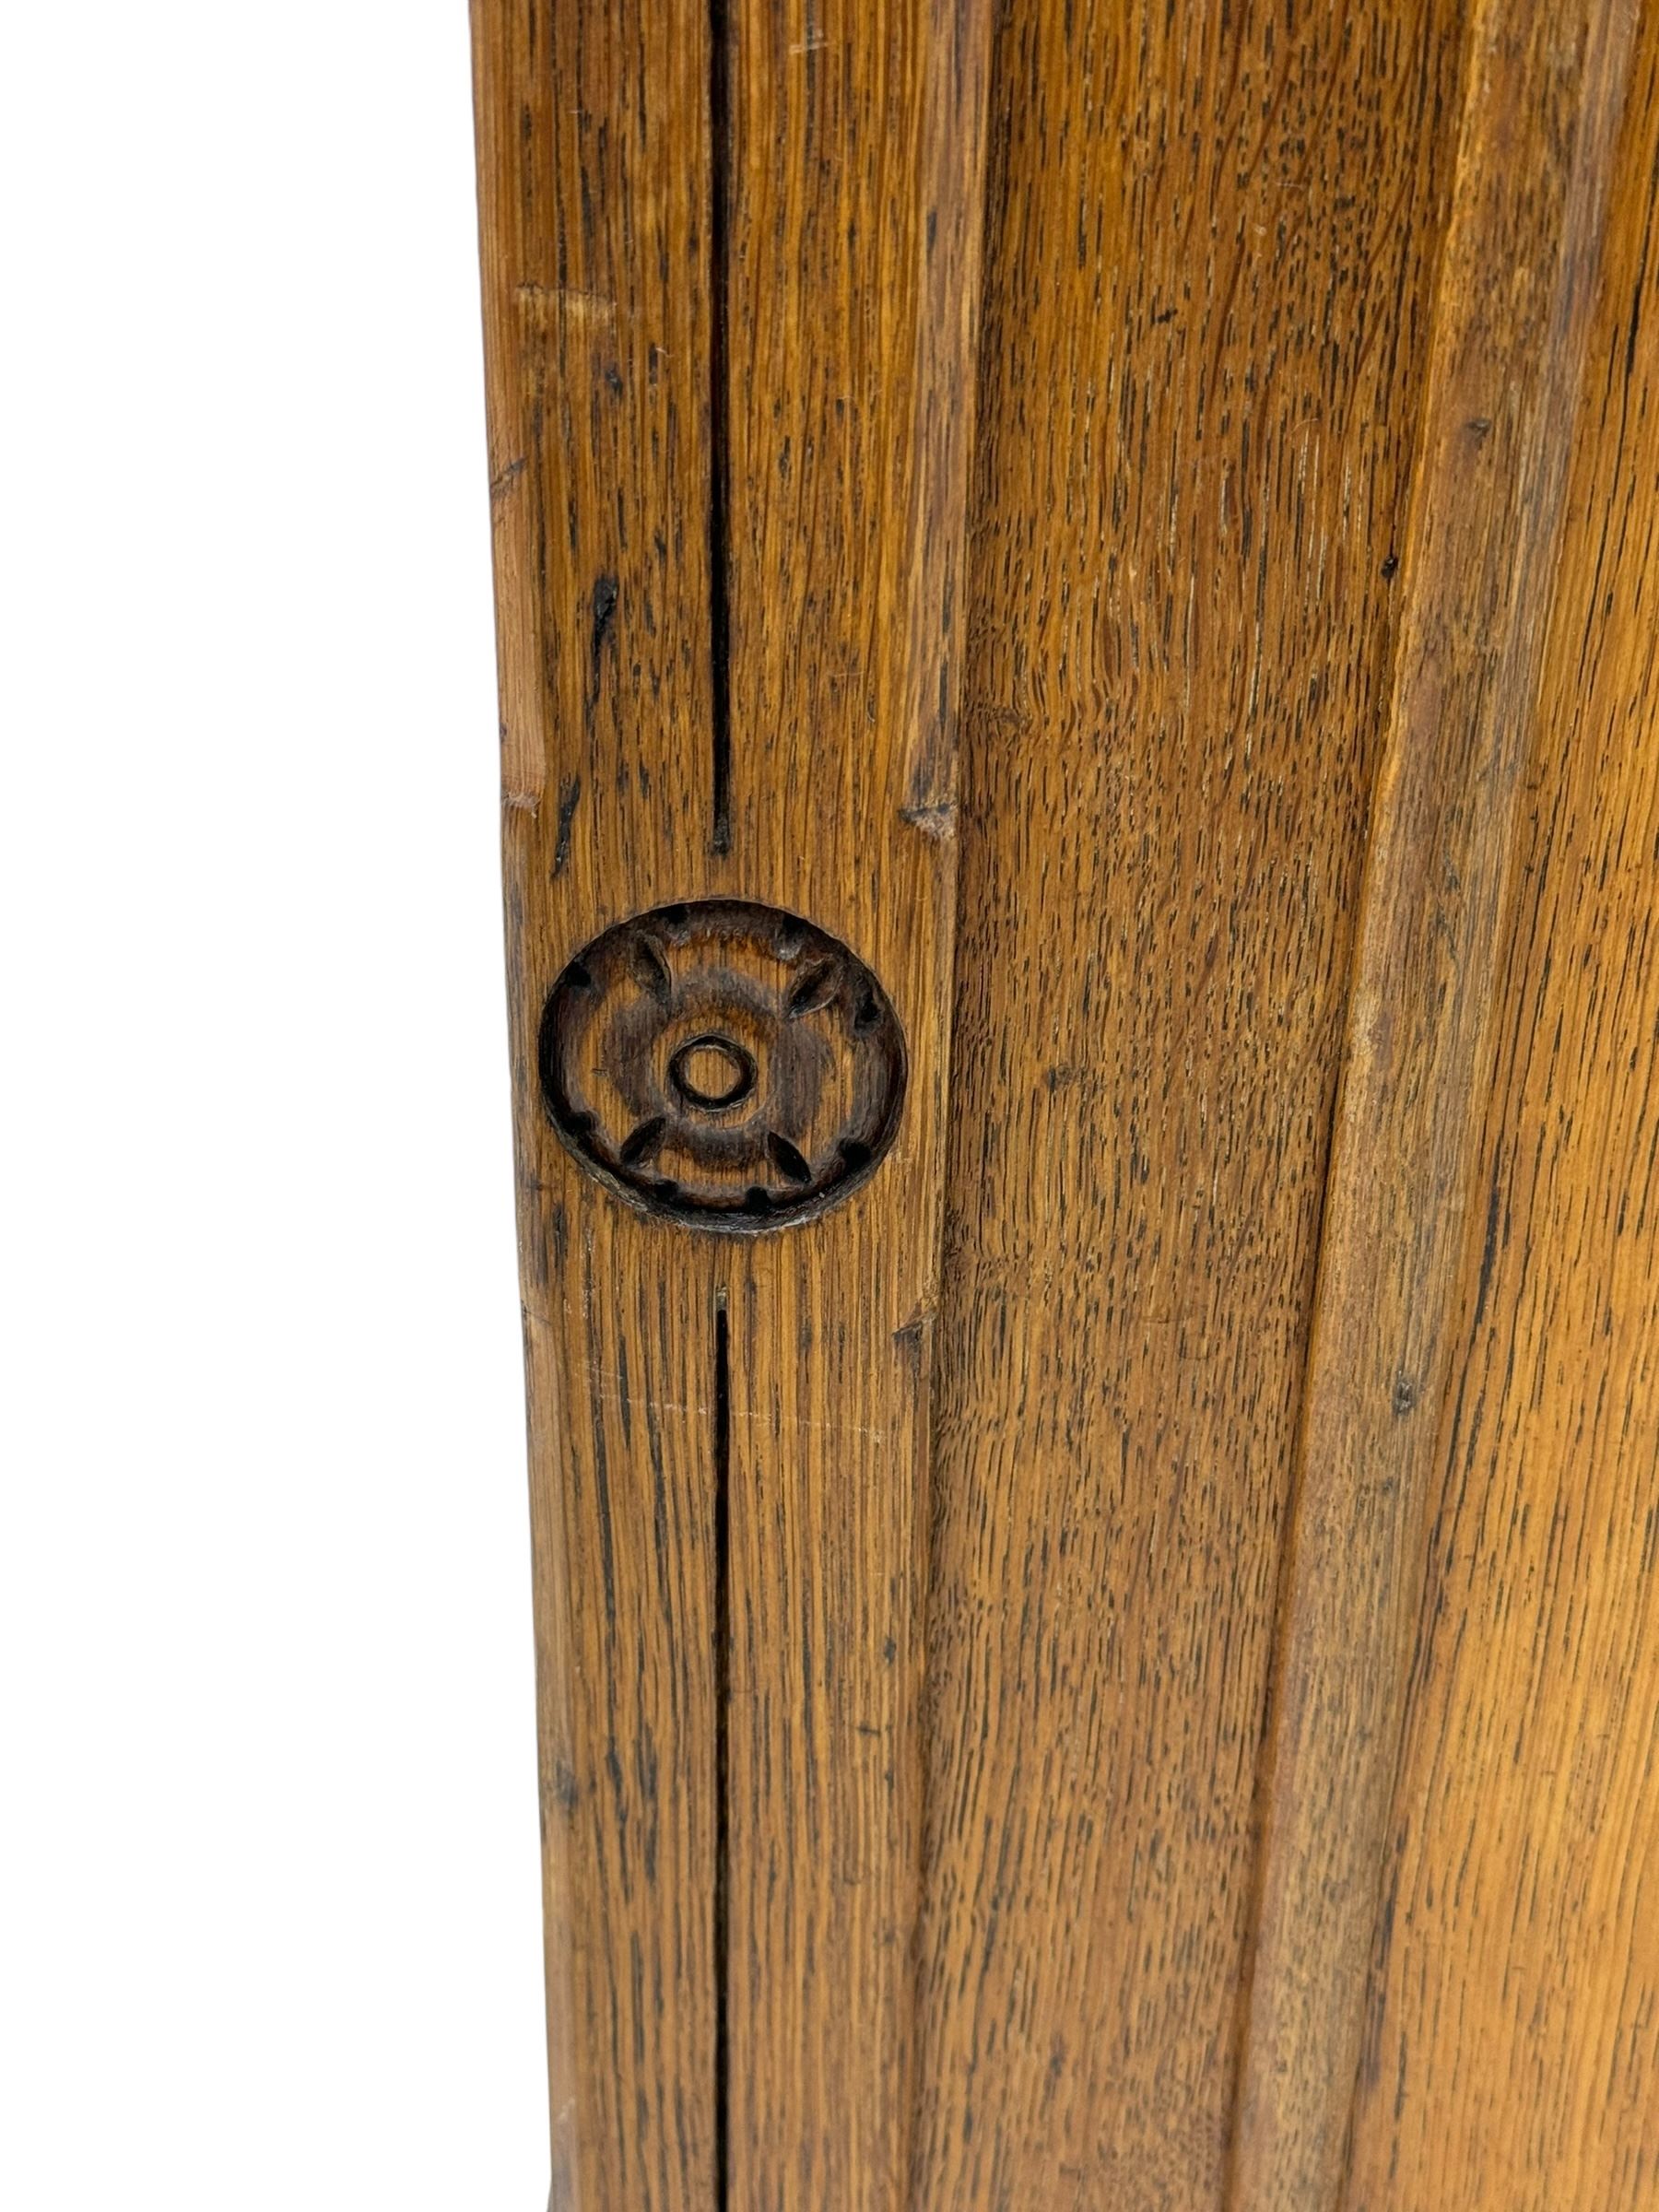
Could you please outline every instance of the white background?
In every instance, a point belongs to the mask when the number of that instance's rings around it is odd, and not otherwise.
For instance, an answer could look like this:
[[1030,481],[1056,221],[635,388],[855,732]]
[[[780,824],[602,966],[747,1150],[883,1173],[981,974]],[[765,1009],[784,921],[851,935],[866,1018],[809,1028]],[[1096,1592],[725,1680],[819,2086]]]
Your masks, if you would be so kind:
[[540,2210],[547,2186],[528,1564],[497,866],[495,717],[467,39],[464,0],[288,0],[280,9],[194,0],[17,6],[0,28],[0,202],[6,229],[0,423],[0,2203],[10,2212]]

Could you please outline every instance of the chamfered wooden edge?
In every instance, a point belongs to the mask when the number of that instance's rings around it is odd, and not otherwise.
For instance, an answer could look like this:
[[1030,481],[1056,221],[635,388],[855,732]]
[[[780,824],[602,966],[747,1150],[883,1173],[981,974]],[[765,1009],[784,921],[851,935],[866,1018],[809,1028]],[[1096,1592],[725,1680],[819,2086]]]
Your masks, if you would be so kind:
[[1659,824],[1659,641],[1651,601],[1659,489],[1659,207],[1650,187],[1659,159],[1659,10],[1640,15],[1577,418],[1559,567],[1514,858],[1500,1048],[1480,1151],[1485,1233],[1467,1241],[1438,1455],[1443,1471],[1393,1805],[1347,2164],[1344,2212],[1386,2212],[1394,2205],[1636,2206],[1659,2159],[1659,1924],[1654,1911],[1659,1798],[1651,1723],[1659,1699],[1659,1611],[1651,1601],[1659,1506],[1653,1348],[1659,1336],[1659,1214],[1654,1207],[1659,968],[1651,958]]
[[1597,0],[1516,16],[1503,0],[1485,0],[1471,27],[1465,98],[1403,577],[1406,598],[1384,759],[1376,791],[1330,1174],[1262,1785],[1262,1826],[1254,1942],[1245,1991],[1229,2201],[1235,2212],[1289,2212],[1336,2201],[1406,1679],[1422,1588],[1452,1302],[1479,1218],[1470,1183],[1493,1061],[1492,1016],[1514,826],[1555,567],[1569,443],[1630,48],[1631,9]]

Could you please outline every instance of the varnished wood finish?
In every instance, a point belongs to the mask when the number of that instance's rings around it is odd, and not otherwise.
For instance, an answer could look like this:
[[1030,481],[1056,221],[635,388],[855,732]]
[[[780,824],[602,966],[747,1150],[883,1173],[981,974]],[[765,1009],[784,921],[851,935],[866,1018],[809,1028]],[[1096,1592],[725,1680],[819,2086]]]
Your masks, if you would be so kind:
[[[918,0],[890,6],[641,9],[477,0],[475,18],[502,677],[509,950],[529,1361],[547,1854],[555,2202],[590,2212],[817,2203],[877,2208],[903,2202],[912,2101],[912,1950],[920,1853],[921,1544],[936,1285],[954,891],[953,784],[967,442],[971,430],[987,9]],[[571,955],[625,914],[724,895],[801,912],[866,960],[893,1001],[910,1055],[906,1105],[891,1154],[865,1190],[814,1222],[745,1242],[643,1218],[583,1174],[543,1112],[534,1063],[543,1001]]]
[[1374,805],[1300,1443],[1298,1494],[1265,1784],[1262,1904],[1248,2018],[1234,2201],[1241,2208],[1326,2204],[1336,2185],[1406,1668],[1418,1614],[1450,1306],[1470,1229],[1472,1145],[1489,1078],[1504,886],[1558,543],[1557,527],[1628,56],[1629,11],[1604,2],[1518,13],[1509,0],[1488,0],[1477,12],[1403,573],[1404,611],[1385,753]]
[[1462,1281],[1450,1316],[1451,1377],[1437,1430],[1439,1515],[1413,1672],[1410,1727],[1394,1790],[1347,2212],[1437,2206],[1631,2212],[1659,2199],[1659,618],[1654,604],[1659,524],[1659,14],[1642,20],[1576,421],[1556,424],[1571,467],[1554,599],[1540,594],[1545,665],[1515,805],[1512,920],[1496,970],[1499,1051],[1474,1176]]
[[912,2099],[912,1932],[920,1852],[921,1543],[937,1270],[954,882],[951,836],[965,426],[971,418],[985,7],[982,0],[815,0],[777,7],[749,0],[730,9],[728,304],[732,888],[804,913],[867,960],[893,999],[910,1049],[909,1099],[893,1153],[865,1193],[808,1228],[733,1251],[730,1261],[732,1579],[730,2204],[746,2206],[844,2206],[882,2212],[903,2204]]
[[799,917],[746,900],[700,901],[649,911],[608,930],[569,961],[545,1005],[537,1048],[542,1102],[575,1158],[641,1211],[708,1230],[758,1235],[810,1218],[850,1197],[880,1166],[901,1122],[907,1073],[902,1030],[877,978],[848,949]]
[[[1659,0],[1312,0],[1169,8],[1076,0],[473,0],[500,648],[504,860],[530,1431],[555,2207],[603,2212],[1640,2212],[1659,2189],[1654,1392],[1659,736],[1653,599]],[[674,989],[699,958],[772,991],[802,916],[877,979],[902,1041],[905,1099],[887,1159],[758,1235],[744,1168],[711,1167],[715,1227],[617,1169],[628,1129],[582,1130],[619,1031],[571,1017],[580,1099],[537,1070],[545,1009],[566,963],[630,917],[704,900],[756,902],[759,935],[663,925]],[[799,1132],[815,1158],[835,1131],[802,1089]]]
[[1212,2206],[1220,2201],[1253,1862],[1252,1807],[1365,818],[1382,715],[1460,36],[1451,7],[1139,9],[1013,0],[998,37],[962,832],[962,888],[932,1592],[933,1692],[918,2207]]
[[535,0],[481,0],[474,9],[490,471],[500,627],[504,870],[531,1471],[555,2206],[708,2206],[718,2175],[715,1734],[714,1256],[688,1231],[641,1223],[576,1168],[541,1107],[535,1046],[545,994],[575,950],[629,912],[707,890],[712,668],[708,571],[711,159],[701,125],[710,60],[701,5],[564,6]]

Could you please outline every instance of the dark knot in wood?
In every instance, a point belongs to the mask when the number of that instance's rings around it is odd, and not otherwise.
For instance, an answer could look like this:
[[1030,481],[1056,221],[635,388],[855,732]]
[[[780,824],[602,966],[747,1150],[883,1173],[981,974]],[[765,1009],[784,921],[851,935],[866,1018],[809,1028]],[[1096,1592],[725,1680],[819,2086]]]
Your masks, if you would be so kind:
[[546,1001],[538,1041],[544,1104],[566,1145],[588,1169],[644,1207],[705,1228],[747,1232],[805,1219],[866,1181],[891,1143],[902,1107],[907,1067],[899,1020],[875,975],[842,944],[797,917],[749,901],[716,900],[664,907],[612,927],[569,962]]

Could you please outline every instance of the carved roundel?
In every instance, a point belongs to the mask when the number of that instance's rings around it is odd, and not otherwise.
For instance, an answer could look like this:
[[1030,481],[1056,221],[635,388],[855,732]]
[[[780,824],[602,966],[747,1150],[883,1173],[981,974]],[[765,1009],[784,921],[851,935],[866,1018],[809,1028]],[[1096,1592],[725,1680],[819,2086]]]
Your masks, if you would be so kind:
[[707,1228],[749,1231],[800,1219],[837,1201],[872,1174],[898,1128],[906,1077],[902,1035],[892,1007],[873,973],[829,935],[789,914],[747,901],[722,900],[664,907],[612,927],[566,966],[545,1006],[538,1049],[544,1101],[565,1143],[588,1168],[652,1210]]

